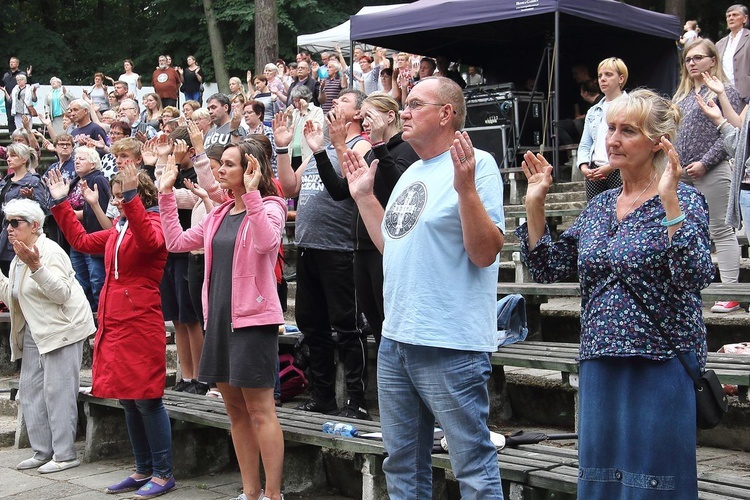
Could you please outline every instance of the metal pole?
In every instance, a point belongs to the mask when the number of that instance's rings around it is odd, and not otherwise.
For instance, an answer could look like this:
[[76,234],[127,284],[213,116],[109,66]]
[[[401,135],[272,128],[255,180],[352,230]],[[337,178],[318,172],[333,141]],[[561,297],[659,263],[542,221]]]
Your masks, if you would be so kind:
[[559,95],[559,78],[560,72],[559,57],[560,49],[559,45],[560,41],[559,37],[560,27],[560,14],[558,10],[555,13],[555,27],[553,53],[553,64],[554,68],[553,72],[554,86],[553,106],[552,113],[552,139],[554,174],[555,181],[560,181],[560,176],[559,150],[558,131],[559,103],[558,97]]

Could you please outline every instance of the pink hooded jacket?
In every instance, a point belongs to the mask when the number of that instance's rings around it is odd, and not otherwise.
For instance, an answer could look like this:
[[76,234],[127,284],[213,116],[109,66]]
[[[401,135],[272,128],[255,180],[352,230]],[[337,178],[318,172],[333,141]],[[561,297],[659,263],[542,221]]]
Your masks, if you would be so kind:
[[[282,198],[275,196],[262,197],[257,190],[241,195],[247,211],[240,228],[233,255],[232,300],[232,329],[262,325],[283,324],[284,320],[277,292],[277,284],[274,272],[286,216],[286,204]],[[210,212],[198,225],[183,231],[178,218],[175,194],[159,194],[159,200],[161,222],[165,237],[167,249],[171,252],[183,252],[205,248],[205,270],[202,294],[204,319],[206,326],[209,322],[208,307],[208,293],[213,259],[212,240],[225,216],[234,205],[234,200],[227,201]],[[228,256],[217,256],[222,259]]]

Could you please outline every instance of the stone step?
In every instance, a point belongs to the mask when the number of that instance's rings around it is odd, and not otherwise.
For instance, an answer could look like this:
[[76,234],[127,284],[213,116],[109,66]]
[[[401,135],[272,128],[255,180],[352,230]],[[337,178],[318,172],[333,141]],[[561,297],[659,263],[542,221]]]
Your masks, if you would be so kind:
[[[534,339],[554,342],[580,342],[580,298],[554,298],[541,305],[541,325],[542,339]],[[709,304],[702,309],[707,332],[708,349],[713,352],[717,351],[722,345],[750,340],[750,314],[743,308],[731,313],[711,313]]]
[[549,193],[576,192],[585,192],[585,182],[580,181],[578,182],[564,182],[554,183],[550,186]]
[[[574,202],[587,202],[585,191],[565,191],[567,192],[553,193],[548,193],[546,199],[547,203]],[[525,203],[525,197],[524,200]]]

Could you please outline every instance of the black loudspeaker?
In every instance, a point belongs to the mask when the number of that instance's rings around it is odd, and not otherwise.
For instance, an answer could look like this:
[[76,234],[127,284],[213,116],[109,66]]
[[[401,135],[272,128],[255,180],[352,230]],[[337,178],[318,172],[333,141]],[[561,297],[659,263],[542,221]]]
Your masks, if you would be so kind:
[[[526,149],[537,147],[541,144],[544,138],[546,107],[546,101],[542,95],[538,93],[534,94],[533,100],[530,92],[516,92],[517,116],[517,126],[516,133],[519,138],[519,150],[523,151]],[[550,144],[549,139],[546,143]]]
[[466,103],[466,128],[491,127],[496,127],[500,125],[513,125],[514,113],[513,94],[510,92],[500,92],[484,91],[481,93],[475,93],[467,96]]
[[474,147],[488,152],[492,154],[500,168],[506,168],[510,166],[508,158],[512,159],[512,148],[509,151],[511,126],[507,123],[506,125],[466,128],[465,129],[469,136]]

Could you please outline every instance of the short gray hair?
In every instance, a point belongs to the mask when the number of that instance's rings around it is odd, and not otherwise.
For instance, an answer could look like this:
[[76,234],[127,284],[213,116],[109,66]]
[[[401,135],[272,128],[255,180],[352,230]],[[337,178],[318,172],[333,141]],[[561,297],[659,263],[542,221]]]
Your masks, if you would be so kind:
[[748,9],[745,5],[741,4],[736,4],[729,6],[726,11],[727,14],[734,11],[739,10],[740,10],[743,15],[748,16]]
[[269,63],[264,66],[264,70],[267,70],[271,71],[271,69],[274,73],[278,74],[278,67],[273,63]]
[[20,198],[15,198],[9,201],[4,205],[3,210],[6,218],[9,216],[14,216],[22,219],[31,224],[38,221],[39,225],[36,234],[42,235],[43,231],[43,227],[45,220],[45,215],[43,210],[37,201],[22,197]]
[[85,159],[94,164],[94,170],[101,170],[102,166],[100,157],[98,153],[95,149],[88,147],[80,146],[75,149],[75,153],[76,157],[81,157]]
[[120,102],[119,106],[122,107],[123,104],[126,104],[135,106],[137,112],[140,112],[140,107],[137,101],[133,99],[128,98],[124,99]]
[[83,99],[74,99],[69,105],[69,107],[73,105],[74,104],[86,110],[88,114],[90,119],[91,119],[92,115],[92,109],[90,103]]
[[56,82],[62,85],[62,81],[60,78],[56,77],[53,76],[50,80],[50,83],[51,85],[55,83]]
[[308,87],[304,85],[298,85],[292,89],[291,96],[292,99],[303,99],[308,102],[311,102],[312,98],[313,98],[312,93]]

